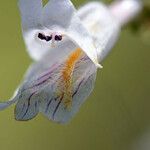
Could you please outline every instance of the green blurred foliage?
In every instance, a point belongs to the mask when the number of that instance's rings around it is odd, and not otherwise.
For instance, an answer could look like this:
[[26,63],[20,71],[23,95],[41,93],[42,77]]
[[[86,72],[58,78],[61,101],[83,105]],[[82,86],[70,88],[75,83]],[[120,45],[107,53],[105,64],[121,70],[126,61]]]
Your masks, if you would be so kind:
[[136,35],[141,37],[141,39],[143,42],[144,43],[150,46],[150,41],[149,43],[150,35],[150,1],[148,4],[148,1],[146,1],[143,6],[143,10],[141,12],[127,27],[128,28],[134,33],[132,34],[136,34]]
[[141,13],[139,14],[137,18],[130,23],[130,28],[131,26],[132,31],[137,32],[141,32],[139,31],[143,32],[143,30],[141,29],[147,30],[145,29],[150,30],[150,5],[146,5],[146,3],[143,7],[143,9]]
[[[134,34],[127,28],[123,30],[123,31],[117,44],[111,53],[103,63],[104,68],[98,72],[97,80],[94,92],[83,106],[80,111],[72,121],[67,125],[59,125],[49,121],[41,115],[34,119],[28,122],[18,122],[14,120],[13,107],[4,111],[0,112],[0,149],[5,150],[86,150],[129,150],[130,145],[144,132],[150,127],[150,78],[149,80],[150,74],[150,45],[145,44],[141,39],[141,37]],[[12,94],[21,80],[24,73],[31,62],[30,58],[26,52],[21,33],[20,20],[19,14],[17,6],[17,1],[1,1],[0,10],[0,16],[1,20],[0,29],[0,69],[0,91],[1,99],[8,99]],[[74,0],[77,6],[81,1],[82,5],[85,1]]]

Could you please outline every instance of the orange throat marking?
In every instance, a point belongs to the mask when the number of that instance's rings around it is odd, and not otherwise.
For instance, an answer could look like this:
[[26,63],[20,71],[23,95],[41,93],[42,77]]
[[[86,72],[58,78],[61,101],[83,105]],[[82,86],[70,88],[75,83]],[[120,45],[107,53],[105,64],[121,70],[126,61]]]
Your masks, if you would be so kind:
[[65,62],[64,66],[61,73],[62,74],[61,77],[62,75],[61,86],[62,84],[61,89],[61,94],[64,95],[64,99],[63,97],[64,103],[66,108],[70,108],[72,104],[72,83],[73,79],[72,77],[74,69],[75,66],[78,60],[79,60],[83,53],[81,49],[79,48],[77,49],[71,53]]

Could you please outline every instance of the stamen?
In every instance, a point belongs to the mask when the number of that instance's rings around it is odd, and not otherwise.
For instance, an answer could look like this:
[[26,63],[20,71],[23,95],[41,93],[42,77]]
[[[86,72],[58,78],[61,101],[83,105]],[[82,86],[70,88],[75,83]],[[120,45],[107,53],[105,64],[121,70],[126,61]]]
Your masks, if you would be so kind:
[[39,32],[38,37],[39,38],[42,40],[46,39],[45,38],[45,34],[44,36],[41,32],[40,34]]
[[44,40],[48,42],[51,40],[52,40],[52,35],[50,36],[45,36],[44,34],[40,33],[39,32],[38,37],[39,39]]
[[55,35],[55,40],[57,41],[61,41],[62,39],[62,35]]

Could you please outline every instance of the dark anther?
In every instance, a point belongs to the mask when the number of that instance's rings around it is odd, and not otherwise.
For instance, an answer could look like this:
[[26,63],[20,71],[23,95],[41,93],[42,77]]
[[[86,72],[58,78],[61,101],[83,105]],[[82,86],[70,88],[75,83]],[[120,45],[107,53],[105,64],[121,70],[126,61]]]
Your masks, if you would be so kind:
[[44,36],[41,32],[40,34],[39,32],[38,37],[39,38],[42,40],[46,39],[45,38],[45,34]]
[[40,33],[39,32],[38,37],[39,39],[44,40],[48,42],[49,41],[52,39],[52,36],[45,36],[44,34]]
[[56,41],[61,41],[62,39],[62,35],[56,35],[55,38]]
[[47,36],[46,35],[45,40],[48,41],[52,40],[52,36]]

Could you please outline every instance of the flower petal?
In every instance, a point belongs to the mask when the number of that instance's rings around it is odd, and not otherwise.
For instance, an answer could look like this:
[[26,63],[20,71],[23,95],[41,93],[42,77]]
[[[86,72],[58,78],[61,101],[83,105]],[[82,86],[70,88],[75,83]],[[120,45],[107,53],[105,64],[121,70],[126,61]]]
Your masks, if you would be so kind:
[[[84,51],[91,60],[98,66],[100,66],[98,63],[97,57],[97,53],[96,48],[94,44],[93,40],[89,33],[81,22],[79,18],[73,5],[70,0],[60,0],[54,1],[56,0],[50,0],[46,6],[45,7],[43,13],[43,20],[44,26],[51,30],[55,32],[59,32],[66,35],[67,36]],[[59,10],[59,11],[56,10],[60,9]]]
[[[78,111],[80,107],[91,93],[94,87],[95,80],[96,76],[96,70],[97,70],[95,66],[92,62],[87,56],[83,54],[83,56],[79,56],[80,54],[81,50],[80,49],[76,49],[63,63],[61,66],[54,69],[57,73],[57,75],[54,71],[53,73],[50,71],[51,73],[56,75],[53,78],[51,74],[51,76],[51,80],[47,85],[42,91],[47,98],[43,99],[40,106],[40,111],[51,120],[52,120],[59,123],[66,123],[71,120],[71,119]],[[80,57],[79,59],[78,56]]]
[[42,0],[19,0],[19,6],[21,14],[22,24],[23,30],[26,31],[27,31],[31,29],[38,28],[41,23],[40,20],[41,20],[42,8]]
[[60,97],[55,97],[54,95],[50,97],[49,96],[49,100],[43,102],[40,108],[41,112],[49,119],[54,121],[58,123],[68,123],[74,116],[79,110],[79,109],[81,106],[85,101],[91,93],[93,90],[95,82],[96,74],[94,73],[95,74],[88,75],[88,76],[84,78],[80,78],[80,80],[76,81],[76,89],[74,89],[73,94],[71,101],[71,107],[70,105],[68,109],[66,106],[66,104],[67,102],[69,106],[70,101],[66,101],[66,103],[63,102],[68,99],[64,99],[64,95],[63,95]]
[[4,102],[0,102],[0,110],[3,110],[9,107],[17,102],[16,96],[18,93],[18,88],[14,93],[13,97],[8,101]]
[[144,3],[140,0],[123,0],[121,1],[115,1],[111,4],[110,8],[109,8],[111,12],[119,23],[123,26],[124,25],[131,21],[135,16],[137,16],[142,9],[143,5],[141,4]]
[[[88,32],[93,33],[94,37],[95,35],[103,37],[102,36],[102,34],[105,38],[103,39],[106,39],[107,35],[103,34],[103,27],[110,27],[110,26],[112,22],[109,22],[110,15],[108,12],[108,7],[106,10],[106,8],[103,4],[96,2],[92,2],[84,6],[76,13],[75,9],[70,1],[66,0],[59,1],[50,0],[44,8],[44,9],[41,21],[42,23],[42,28],[35,27],[27,32],[23,32],[24,37],[26,45],[27,45],[27,49],[29,53],[33,59],[38,60],[45,56],[45,54],[49,51],[53,51],[56,49],[51,47],[51,43],[47,42],[42,42],[37,38],[37,34],[41,32],[48,33],[49,33],[50,29],[48,28],[50,28],[56,31],[66,29],[66,33],[72,40],[76,45],[75,47],[79,46],[80,47],[84,50],[91,59],[96,63],[97,55],[103,49],[99,46],[96,50],[95,45],[97,46],[97,43],[93,42],[92,36],[91,38]],[[25,2],[27,4],[23,7],[20,7],[21,11],[25,13],[24,18],[27,17],[26,12],[24,8],[26,5],[26,10],[30,9],[30,4],[29,0],[25,1],[21,0],[22,6]],[[97,27],[99,32],[92,32],[94,31],[91,23],[95,24]],[[39,6],[37,7],[41,7],[41,2],[37,1]],[[80,20],[81,18],[85,26],[83,26],[83,25]],[[57,10],[60,4],[59,11],[55,11]],[[35,2],[31,1],[31,5]],[[116,35],[115,31],[112,35]],[[57,28],[56,24],[60,26]],[[86,26],[87,30],[83,27]],[[64,20],[68,21],[64,23]],[[54,28],[50,26],[55,26],[55,28]],[[30,15],[28,12],[27,14]],[[69,39],[65,39],[68,40],[69,42]],[[66,17],[66,19],[63,18]]]
[[84,24],[89,31],[91,33],[92,33],[95,44],[97,48],[97,52],[99,61],[101,62],[111,49],[117,41],[120,30],[120,28],[119,24],[114,17],[110,12],[109,7],[106,7],[103,3],[97,2],[91,2],[81,8],[80,9],[78,12],[79,15],[83,15],[85,19],[84,20]]
[[71,51],[69,55],[68,55],[62,60],[57,61],[53,64],[49,63],[50,61],[51,55],[49,55],[38,62],[31,66],[25,77],[25,80],[20,87],[19,91],[16,97],[18,100],[15,111],[15,118],[18,120],[27,120],[31,119],[35,117],[39,111],[41,112],[50,119],[56,122],[65,123],[69,121],[77,112],[80,107],[90,94],[93,89],[96,76],[96,70],[97,70],[95,66],[89,58],[83,53],[81,49],[76,49]]
[[101,68],[103,67],[99,64],[98,60],[98,56],[97,52],[96,45],[95,45],[93,40],[92,37],[90,37],[88,33],[79,21],[73,19],[72,21],[72,25],[67,29],[66,34],[71,39],[73,40],[75,44],[81,48],[93,62],[97,67]]
[[41,96],[42,98],[42,95],[39,95],[35,92],[37,91],[33,91],[30,89],[25,89],[26,84],[25,82],[19,91],[18,96],[17,94],[16,99],[18,99],[18,101],[15,108],[15,119],[17,120],[24,121],[29,120],[33,118],[38,114],[39,110],[39,100]]
[[[16,120],[24,121],[29,120],[33,118],[38,114],[39,110],[39,106],[44,99],[46,99],[49,94],[50,93],[55,91],[48,90],[48,93],[45,92],[47,91],[46,88],[47,84],[49,84],[51,85],[52,83],[57,81],[57,78],[56,80],[52,79],[51,81],[51,78],[56,78],[60,68],[58,65],[52,64],[49,58],[51,58],[51,56],[50,54],[46,63],[45,60],[47,58],[45,58],[37,63],[33,64],[29,69],[29,71],[27,71],[27,75],[25,77],[24,81],[20,86],[19,91],[16,96],[15,99],[17,99],[17,104],[15,108],[15,116]],[[53,70],[56,72],[52,72],[53,73],[51,77],[51,71],[52,70]]]
[[0,110],[3,110],[9,107],[13,104],[17,102],[16,99],[14,99],[4,102],[0,102]]

